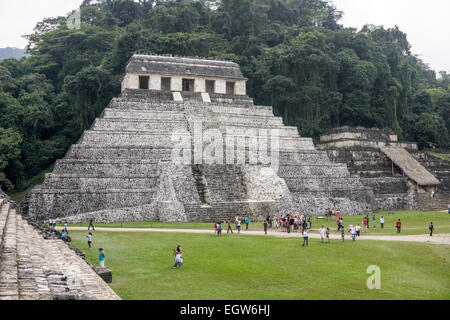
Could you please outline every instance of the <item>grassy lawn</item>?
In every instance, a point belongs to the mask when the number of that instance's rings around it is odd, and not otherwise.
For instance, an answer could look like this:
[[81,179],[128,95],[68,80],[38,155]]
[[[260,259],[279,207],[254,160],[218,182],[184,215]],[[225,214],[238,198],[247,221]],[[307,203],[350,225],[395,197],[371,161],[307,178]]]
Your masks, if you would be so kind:
[[433,152],[429,151],[431,152],[426,152],[429,154],[436,157],[446,161],[450,162],[450,153],[439,153]]
[[[450,214],[442,212],[404,211],[397,211],[394,215],[390,215],[386,212],[380,212],[376,213],[377,228],[372,228],[372,220],[370,220],[370,229],[364,234],[377,235],[397,235],[395,226],[395,222],[400,218],[402,222],[402,230],[401,235],[407,235],[424,234],[428,233],[428,224],[432,221],[435,227],[434,233],[450,233]],[[157,221],[143,221],[139,222],[133,222],[104,224],[94,223],[95,227],[128,228],[164,228],[187,229],[208,229],[213,230],[214,223],[198,223],[194,222],[180,223],[165,223]],[[319,219],[313,216],[312,230],[318,230],[322,224],[330,229],[332,233],[337,233],[336,218],[330,218],[328,222],[324,219]],[[356,216],[343,216],[344,226],[351,224],[359,224],[363,226],[362,220],[364,216],[360,215]],[[262,222],[251,222],[249,225],[249,230],[263,230]],[[382,214],[385,219],[384,229],[380,229],[379,219]],[[84,226],[87,228],[88,224],[73,224],[73,226]],[[223,224],[224,232],[226,232],[227,224]],[[241,224],[241,230],[245,230],[245,224]],[[234,224],[232,224],[233,230],[235,229]]]
[[[92,251],[87,249],[86,236],[87,232],[71,231],[73,244],[86,253],[86,259],[98,266],[98,247],[104,247],[106,256],[106,264],[113,272],[112,288],[124,299],[148,299],[165,300],[202,299],[211,300],[220,299],[235,300],[258,299],[450,299],[450,246],[425,244],[381,241],[333,241],[329,244],[321,244],[319,240],[311,239],[309,247],[302,247],[300,239],[253,236],[225,235],[220,238],[203,234],[119,232],[94,232]],[[369,290],[365,284],[369,276],[366,271],[369,265],[378,265],[381,270],[381,290]],[[182,244],[185,265],[179,270],[172,269],[173,260],[172,251],[178,242]]]

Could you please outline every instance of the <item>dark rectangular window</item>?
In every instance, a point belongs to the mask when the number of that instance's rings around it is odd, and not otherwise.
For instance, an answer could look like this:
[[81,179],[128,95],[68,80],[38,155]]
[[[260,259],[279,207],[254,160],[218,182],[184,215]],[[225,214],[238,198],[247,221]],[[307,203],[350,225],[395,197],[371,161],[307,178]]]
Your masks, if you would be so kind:
[[185,91],[194,91],[194,79],[182,79],[182,90]]
[[171,91],[171,78],[163,77],[161,79],[161,90],[164,91]]
[[213,80],[207,80],[205,81],[206,91],[208,93],[214,93],[215,91],[215,81]]
[[149,76],[139,76],[139,89],[149,89]]
[[235,91],[235,83],[233,82],[226,82],[226,94],[233,95],[234,95]]

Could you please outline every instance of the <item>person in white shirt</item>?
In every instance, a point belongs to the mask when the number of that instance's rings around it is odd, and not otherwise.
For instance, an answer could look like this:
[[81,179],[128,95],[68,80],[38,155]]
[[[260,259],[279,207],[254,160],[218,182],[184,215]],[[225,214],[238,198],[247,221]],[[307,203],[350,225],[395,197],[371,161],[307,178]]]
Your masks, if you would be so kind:
[[350,225],[350,229],[349,230],[352,236],[352,241],[355,241],[356,233],[356,228],[352,225]]
[[324,241],[326,230],[323,225],[322,225],[319,231],[320,231],[321,241],[321,243],[324,243]]
[[356,232],[356,236],[359,237],[360,237],[360,230],[361,228],[359,224],[357,224],[357,226],[355,228]]
[[303,239],[304,237],[303,245],[301,246],[305,246],[305,242],[307,247],[308,245],[308,233],[306,228],[303,232]]
[[239,218],[236,218],[235,224],[238,231],[238,234],[240,234],[240,228],[241,220],[240,222]]
[[380,218],[380,223],[382,230],[384,226],[384,219],[382,215]]

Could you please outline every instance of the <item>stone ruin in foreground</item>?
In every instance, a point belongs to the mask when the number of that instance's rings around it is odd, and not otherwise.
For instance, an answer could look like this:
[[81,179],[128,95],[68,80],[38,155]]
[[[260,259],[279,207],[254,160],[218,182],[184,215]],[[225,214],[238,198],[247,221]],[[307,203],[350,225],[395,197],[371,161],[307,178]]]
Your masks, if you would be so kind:
[[32,189],[21,204],[22,213],[32,219],[60,218],[69,222],[86,221],[92,216],[96,221],[111,222],[141,220],[182,221],[214,221],[247,216],[256,219],[288,213],[322,214],[326,207],[338,209],[345,214],[371,213],[375,197],[371,188],[364,185],[358,175],[351,175],[345,164],[331,162],[326,151],[317,151],[311,138],[300,138],[297,128],[285,126],[280,117],[275,117],[271,107],[254,105],[253,100],[246,95],[246,81],[236,63],[222,61],[149,55],[133,55],[127,65],[120,96],[112,100],[103,113],[69,150],[63,159],[57,161],[53,173],[47,174],[43,184]]

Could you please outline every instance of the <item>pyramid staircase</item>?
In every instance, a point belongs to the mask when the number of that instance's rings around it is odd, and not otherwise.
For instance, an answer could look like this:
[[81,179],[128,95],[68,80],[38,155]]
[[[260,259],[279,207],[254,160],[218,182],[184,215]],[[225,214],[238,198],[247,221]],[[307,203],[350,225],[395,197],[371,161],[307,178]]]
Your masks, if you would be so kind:
[[65,244],[62,240],[56,239],[47,240],[34,228],[16,212],[15,206],[0,194],[0,300],[115,300],[120,299],[89,265]]
[[[325,208],[333,208],[352,214],[372,212],[373,192],[362,184],[359,178],[350,174],[345,164],[331,163],[325,151],[316,151],[311,138],[300,137],[296,128],[285,126],[280,117],[275,117],[271,107],[254,105],[252,100],[246,96],[210,94],[211,103],[203,103],[201,93],[182,92],[183,102],[176,102],[171,92],[126,89],[119,98],[114,98],[104,112],[71,148],[63,159],[57,161],[53,172],[46,175],[44,183],[31,191],[21,205],[21,210],[32,219],[58,218],[71,222],[86,221],[92,216],[98,221],[108,222],[132,220],[197,221],[213,221],[230,219],[236,216],[250,216],[256,219],[292,210],[313,214],[321,214]],[[224,164],[173,164],[174,138],[188,141],[194,147],[195,130],[199,123],[202,131],[213,130],[220,133],[224,139],[223,152]],[[271,165],[249,162],[250,152],[257,147],[251,143],[246,146],[244,163],[227,164],[226,141],[245,138],[250,140],[268,142],[258,136],[261,131],[277,130],[279,135],[279,146],[274,148],[279,158],[278,170],[264,179],[259,171]],[[270,145],[267,149],[268,155],[273,151]]]

